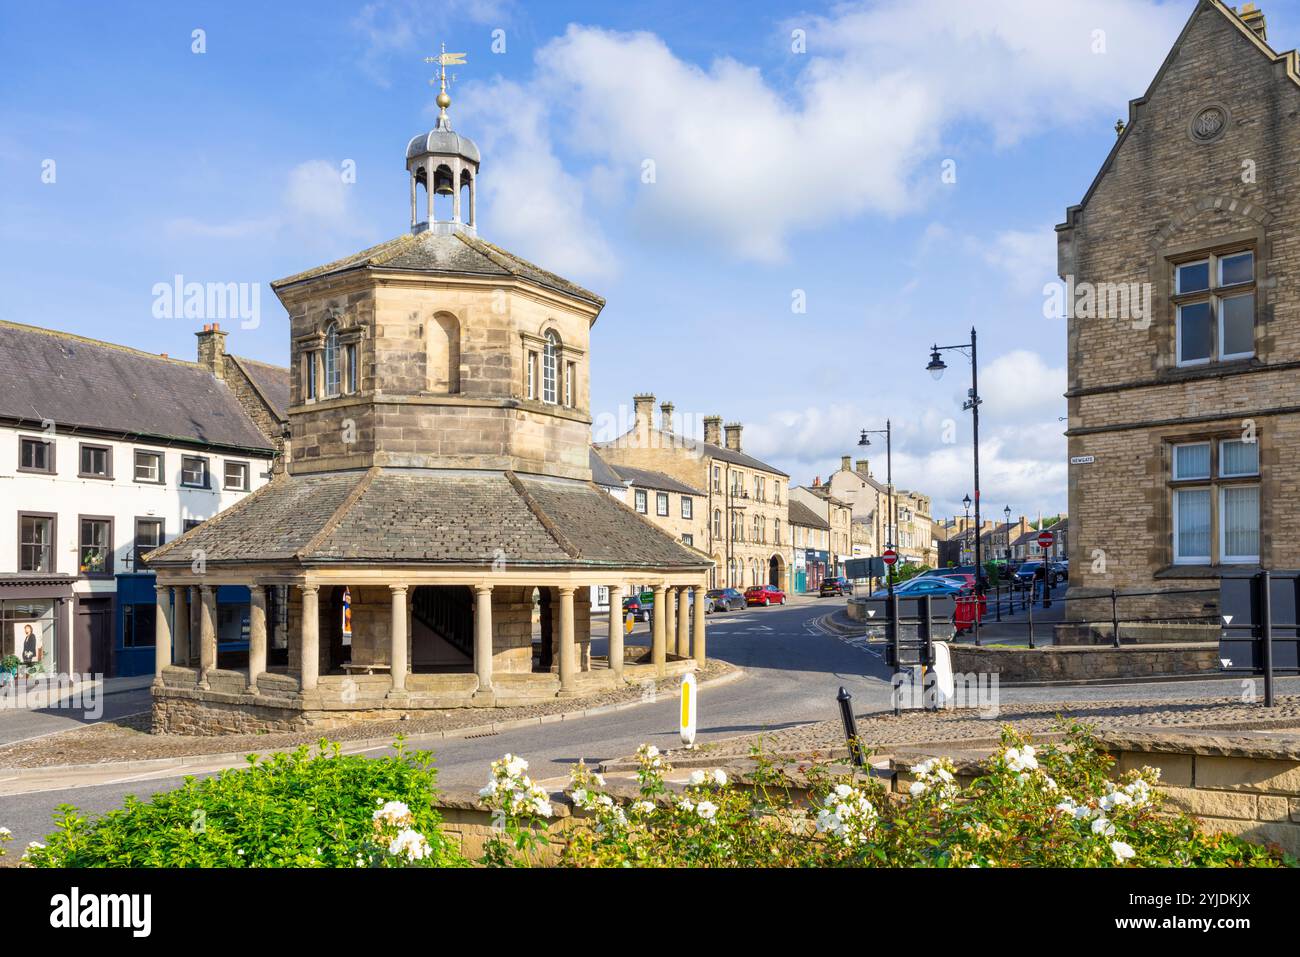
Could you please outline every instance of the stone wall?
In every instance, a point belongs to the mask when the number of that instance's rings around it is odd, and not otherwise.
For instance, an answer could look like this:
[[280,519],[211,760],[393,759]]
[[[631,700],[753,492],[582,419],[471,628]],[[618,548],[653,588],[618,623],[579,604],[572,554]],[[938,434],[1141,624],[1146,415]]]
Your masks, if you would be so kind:
[[1182,643],[1166,645],[1124,645],[1119,648],[1103,646],[1066,646],[1034,649],[980,647],[953,644],[949,646],[954,673],[998,674],[1001,681],[1014,682],[1076,681],[1214,673],[1219,668],[1217,643]]

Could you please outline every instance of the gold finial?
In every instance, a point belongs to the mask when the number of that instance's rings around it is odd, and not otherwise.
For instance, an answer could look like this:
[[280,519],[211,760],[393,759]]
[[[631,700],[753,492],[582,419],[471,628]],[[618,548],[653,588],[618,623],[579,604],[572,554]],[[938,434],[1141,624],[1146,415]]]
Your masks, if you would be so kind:
[[[447,74],[446,67],[450,65],[465,65],[466,53],[447,53],[443,42],[439,56],[424,57],[424,62],[430,64],[437,64],[439,68],[439,75],[429,80],[430,85],[439,83],[440,91],[436,99],[437,104],[440,108],[439,125],[444,125],[447,121],[447,110],[451,102],[448,92],[449,79]],[[450,82],[454,82],[456,78],[454,72],[450,78]]]

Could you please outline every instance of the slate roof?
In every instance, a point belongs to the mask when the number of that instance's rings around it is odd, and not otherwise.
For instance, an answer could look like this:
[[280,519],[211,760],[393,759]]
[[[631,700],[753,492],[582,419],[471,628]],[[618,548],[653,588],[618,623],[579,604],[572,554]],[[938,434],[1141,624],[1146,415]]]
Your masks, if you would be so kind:
[[312,564],[347,562],[461,565],[482,566],[499,560],[517,566],[703,568],[711,559],[695,549],[682,545],[590,482],[502,473],[373,468],[367,471],[280,476],[237,504],[149,555],[151,565],[189,564],[193,549],[202,549],[209,564],[294,560]]
[[288,410],[290,404],[291,386],[289,369],[256,360],[230,355],[229,357],[240,367],[270,406],[272,410],[282,422],[287,422]]
[[519,278],[588,302],[603,308],[605,299],[584,288],[481,239],[459,231],[448,235],[426,231],[416,234],[406,234],[336,261],[272,282],[272,287],[276,292],[296,283],[359,269],[373,269],[389,271],[406,271],[450,276],[507,277]]
[[624,480],[599,454],[595,448],[591,447],[589,451],[589,459],[593,482],[598,485],[613,488],[625,488]]
[[791,500],[788,503],[788,524],[816,528],[829,531],[830,526],[826,519],[822,517],[802,502]]
[[0,418],[37,423],[49,418],[58,426],[162,440],[182,440],[249,451],[273,451],[273,447],[244,412],[234,394],[201,365],[42,328],[0,321]]
[[611,467],[622,479],[636,487],[702,497],[707,493],[657,471],[619,465]]

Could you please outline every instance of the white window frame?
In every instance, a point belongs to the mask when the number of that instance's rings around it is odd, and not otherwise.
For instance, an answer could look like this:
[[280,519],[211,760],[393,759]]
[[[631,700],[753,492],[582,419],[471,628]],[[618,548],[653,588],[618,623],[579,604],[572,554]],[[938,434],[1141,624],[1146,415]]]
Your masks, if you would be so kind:
[[693,497],[682,494],[680,507],[681,513],[681,518],[690,520],[693,519]]
[[548,330],[545,335],[545,339],[542,356],[542,402],[553,405],[557,404],[558,372],[560,345],[558,337],[553,330]]
[[[133,478],[135,482],[149,484],[163,484],[165,480],[165,454],[159,451],[147,449],[135,449],[133,455]],[[141,478],[141,456],[152,457],[156,464],[154,477]]]
[[[223,465],[223,490],[249,491],[251,487],[251,467],[249,461],[237,460],[224,460]],[[230,484],[230,471],[232,467],[238,468],[242,477],[240,485]]]
[[656,492],[656,517],[668,517],[670,513],[669,505],[670,505],[668,493],[662,492]]
[[338,328],[336,323],[331,323],[326,330],[323,353],[324,389],[324,397],[329,398],[337,397],[340,393],[341,379],[339,364],[339,351]]
[[[206,457],[195,455],[183,455],[181,461],[181,486],[185,488],[206,489],[211,488],[210,462]],[[185,464],[187,460],[199,461],[202,465],[202,483],[194,483],[186,481],[185,476],[186,468]]]
[[648,513],[648,497],[645,490],[636,489],[634,492],[634,507],[635,511],[643,515]]
[[1229,555],[1226,548],[1227,540],[1227,527],[1224,518],[1226,512],[1225,499],[1228,491],[1237,488],[1251,488],[1256,490],[1256,522],[1257,544],[1261,533],[1259,512],[1260,506],[1260,486],[1256,484],[1226,484],[1218,487],[1217,505],[1218,509],[1219,552],[1221,564],[1259,564],[1260,555]]

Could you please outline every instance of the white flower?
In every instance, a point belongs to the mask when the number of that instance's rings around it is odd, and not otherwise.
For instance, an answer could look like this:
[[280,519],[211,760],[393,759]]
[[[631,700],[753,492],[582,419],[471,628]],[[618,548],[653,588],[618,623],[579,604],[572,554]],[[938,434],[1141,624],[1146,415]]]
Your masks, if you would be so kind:
[[399,801],[390,801],[374,812],[372,819],[377,822],[384,821],[395,824],[411,819],[411,812],[408,805]]
[[837,797],[841,798],[846,798],[852,794],[852,789],[849,785],[842,783],[835,786],[834,792]]
[[540,816],[548,818],[552,816],[553,810],[549,800],[543,796],[535,796],[532,800],[532,809],[534,813]]
[[587,807],[590,800],[590,794],[586,789],[580,788],[572,792],[573,803],[580,807]]
[[1067,798],[1056,805],[1056,809],[1067,814],[1075,815],[1076,807],[1071,799]]
[[688,784],[694,786],[698,786],[703,784],[706,776],[702,770],[695,770],[690,776],[688,780]]
[[694,811],[695,806],[693,802],[688,799],[681,799],[678,804],[678,808],[689,813],[690,812]]
[[606,783],[602,775],[598,773],[594,773],[592,776],[594,781],[600,786],[604,787]]
[[1105,816],[1099,816],[1092,822],[1091,829],[1094,834],[1107,837],[1112,836],[1115,832],[1114,826]]
[[421,833],[411,829],[403,829],[390,843],[388,849],[389,854],[396,857],[405,857],[410,860],[421,860],[431,855],[431,849],[427,841]]
[[615,806],[613,800],[608,794],[602,794],[597,796],[596,803],[607,808]]
[[1116,840],[1111,842],[1110,847],[1117,860],[1121,862],[1133,858],[1136,852],[1130,845],[1125,842]]
[[912,797],[917,797],[923,794],[927,790],[927,786],[924,781],[918,780],[910,784],[909,792]]
[[0,827],[0,838],[12,838],[12,832],[8,828]]
[[713,783],[719,787],[725,787],[728,782],[727,774],[721,769],[714,769],[712,775]]
[[647,814],[655,811],[656,807],[654,803],[649,801],[640,801],[632,805],[633,810],[638,812]]
[[696,807],[696,812],[699,817],[707,821],[712,821],[716,816],[718,809],[716,805],[708,801],[701,801]]

